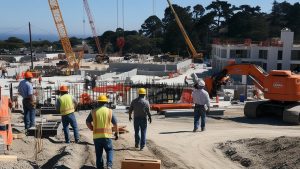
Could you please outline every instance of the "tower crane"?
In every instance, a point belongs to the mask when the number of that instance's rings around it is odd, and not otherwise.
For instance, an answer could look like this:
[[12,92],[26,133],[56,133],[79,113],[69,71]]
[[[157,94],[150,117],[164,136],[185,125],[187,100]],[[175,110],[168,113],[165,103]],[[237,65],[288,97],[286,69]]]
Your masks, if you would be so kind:
[[186,43],[189,48],[191,53],[192,53],[192,58],[195,59],[199,59],[203,60],[203,54],[201,53],[197,53],[197,52],[192,43],[183,26],[182,21],[181,23],[180,19],[177,14],[172,5],[171,0],[167,0],[168,3],[172,12],[173,13],[178,26],[184,38]]
[[70,41],[68,36],[66,27],[63,20],[61,11],[57,0],[48,0],[49,5],[51,10],[56,27],[65,53],[69,66],[69,70],[71,69],[78,70],[81,58],[79,55],[78,59],[77,59],[75,54],[72,49]]
[[87,14],[89,21],[90,25],[96,45],[98,51],[98,55],[96,57],[96,61],[99,63],[101,63],[105,60],[103,59],[107,60],[108,59],[104,57],[104,53],[101,48],[100,41],[98,37],[98,35],[96,31],[94,19],[89,6],[88,1],[89,0],[83,0],[85,10]]

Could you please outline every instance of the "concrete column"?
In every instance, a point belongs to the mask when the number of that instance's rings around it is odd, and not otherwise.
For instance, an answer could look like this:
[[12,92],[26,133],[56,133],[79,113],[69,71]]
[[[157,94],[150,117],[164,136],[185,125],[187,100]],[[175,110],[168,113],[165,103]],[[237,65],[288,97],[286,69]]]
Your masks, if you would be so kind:
[[282,69],[285,70],[290,70],[291,56],[291,52],[293,45],[294,36],[294,32],[293,32],[289,29],[288,28],[284,28],[281,32],[281,40],[283,43],[283,52]]

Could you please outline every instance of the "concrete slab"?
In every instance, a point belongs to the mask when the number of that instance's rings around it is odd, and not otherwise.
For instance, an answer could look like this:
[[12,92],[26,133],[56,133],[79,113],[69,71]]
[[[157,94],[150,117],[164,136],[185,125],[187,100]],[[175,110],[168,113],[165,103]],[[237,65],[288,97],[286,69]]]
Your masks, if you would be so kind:
[[[192,109],[167,109],[169,110],[164,110],[163,112],[165,115],[165,117],[185,117],[194,116],[194,110]],[[211,109],[211,111],[206,115],[209,116],[222,116],[224,115],[224,111],[226,110],[223,109]]]

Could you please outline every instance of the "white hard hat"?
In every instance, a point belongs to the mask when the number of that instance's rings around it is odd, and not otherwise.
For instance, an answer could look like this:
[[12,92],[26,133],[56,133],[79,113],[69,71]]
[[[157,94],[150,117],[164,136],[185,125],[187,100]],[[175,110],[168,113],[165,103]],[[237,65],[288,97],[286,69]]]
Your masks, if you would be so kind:
[[198,79],[198,84],[199,86],[203,86],[204,88],[205,84],[205,83],[203,79]]

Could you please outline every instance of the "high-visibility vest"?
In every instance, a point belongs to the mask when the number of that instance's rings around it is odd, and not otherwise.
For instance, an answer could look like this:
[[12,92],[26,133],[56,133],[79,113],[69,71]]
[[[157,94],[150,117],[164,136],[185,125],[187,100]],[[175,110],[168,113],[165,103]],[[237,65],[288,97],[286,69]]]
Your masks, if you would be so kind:
[[112,110],[104,106],[100,108],[95,110],[96,111],[92,111],[93,123],[93,139],[102,138],[112,138],[112,122],[111,124],[112,118]]
[[67,115],[74,112],[75,110],[72,96],[69,94],[65,94],[59,98],[60,106],[60,113],[63,115]]
[[9,97],[7,96],[2,96],[0,103],[0,134],[2,137],[5,145],[11,145],[13,140],[12,130],[11,125],[11,121],[10,123],[11,118],[9,110]]

